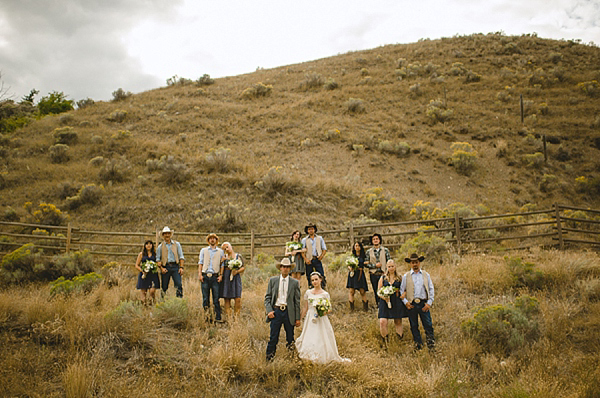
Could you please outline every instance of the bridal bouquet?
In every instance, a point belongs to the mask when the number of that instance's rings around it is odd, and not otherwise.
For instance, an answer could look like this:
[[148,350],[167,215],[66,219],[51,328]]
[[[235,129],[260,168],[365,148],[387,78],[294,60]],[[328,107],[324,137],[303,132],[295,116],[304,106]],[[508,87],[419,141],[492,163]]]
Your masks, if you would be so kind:
[[327,314],[331,309],[331,303],[329,299],[325,298],[320,298],[316,299],[309,299],[310,304],[314,307],[315,307],[316,312],[312,320],[313,323],[316,323],[318,318],[323,316]]
[[346,264],[350,269],[350,277],[352,277],[354,276],[354,272],[358,269],[359,260],[356,256],[352,255],[346,259]]
[[[291,241],[286,243],[286,248],[287,248],[289,252],[293,252],[293,251],[302,249],[303,247],[302,243],[301,242]],[[291,258],[291,262],[294,262],[295,258],[295,255],[292,255]]]
[[391,308],[391,302],[387,299],[391,296],[397,292],[399,290],[395,287],[390,285],[387,286],[382,286],[377,292],[378,296],[386,300],[388,308]]
[[143,263],[141,267],[142,269],[142,279],[145,279],[148,273],[158,273],[158,268],[156,262],[155,262],[151,260],[148,260]]
[[[241,260],[236,258],[237,259],[230,260],[228,263],[228,268],[233,271],[233,270],[237,270],[241,268],[242,268],[243,264]],[[233,273],[230,273],[230,281],[232,281],[234,276]]]

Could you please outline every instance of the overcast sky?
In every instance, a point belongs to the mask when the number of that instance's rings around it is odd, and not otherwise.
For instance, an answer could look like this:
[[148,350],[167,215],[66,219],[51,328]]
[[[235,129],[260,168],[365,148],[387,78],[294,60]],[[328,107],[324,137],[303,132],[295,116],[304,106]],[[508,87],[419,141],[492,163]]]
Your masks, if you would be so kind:
[[306,0],[300,1],[262,0],[0,0],[0,70],[5,88],[17,101],[34,87],[41,91],[36,100],[52,91],[62,91],[71,99],[77,100],[89,97],[96,100],[109,100],[117,87],[136,93],[166,85],[166,79],[174,75],[195,79],[206,73],[215,78],[252,72],[258,67],[268,68],[307,61],[356,50],[368,49],[388,44],[415,42],[421,38],[434,39],[459,35],[503,31],[510,36],[536,32],[540,37],[558,39],[579,39],[583,42],[600,44],[600,0],[361,0]]

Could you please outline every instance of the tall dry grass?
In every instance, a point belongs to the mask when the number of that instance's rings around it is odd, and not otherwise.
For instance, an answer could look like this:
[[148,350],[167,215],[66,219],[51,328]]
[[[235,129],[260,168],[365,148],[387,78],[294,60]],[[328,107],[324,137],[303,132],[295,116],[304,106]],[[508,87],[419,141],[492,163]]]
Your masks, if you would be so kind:
[[[48,286],[14,287],[0,292],[0,332],[5,343],[0,348],[0,376],[5,382],[0,385],[0,395],[7,396],[182,396],[332,396],[415,396],[419,397],[442,396],[548,396],[591,397],[600,392],[598,381],[600,314],[598,295],[589,299],[581,293],[581,283],[599,280],[600,262],[597,253],[538,251],[513,253],[533,263],[547,276],[545,287],[534,291],[515,287],[503,257],[465,255],[453,265],[424,265],[431,274],[436,287],[436,298],[432,313],[437,342],[437,352],[413,351],[408,321],[404,320],[405,340],[392,342],[387,350],[381,348],[376,312],[350,312],[347,306],[346,271],[328,271],[328,287],[335,307],[331,317],[340,354],[351,359],[352,363],[319,365],[299,360],[281,344],[273,363],[267,363],[264,359],[269,330],[264,318],[264,296],[267,278],[273,270],[269,265],[252,271],[244,281],[243,307],[240,319],[230,319],[225,325],[213,325],[205,321],[199,284],[191,274],[184,278],[184,300],[178,302],[171,290],[164,302],[152,307],[143,307],[138,303],[134,276],[126,272],[119,272],[115,286],[101,285],[89,293],[51,299]],[[535,296],[540,304],[541,336],[510,355],[494,354],[462,333],[461,324],[478,308],[493,304],[506,304],[523,294]],[[170,303],[167,312],[159,308],[165,303]],[[368,292],[369,301],[373,303],[372,292]]]

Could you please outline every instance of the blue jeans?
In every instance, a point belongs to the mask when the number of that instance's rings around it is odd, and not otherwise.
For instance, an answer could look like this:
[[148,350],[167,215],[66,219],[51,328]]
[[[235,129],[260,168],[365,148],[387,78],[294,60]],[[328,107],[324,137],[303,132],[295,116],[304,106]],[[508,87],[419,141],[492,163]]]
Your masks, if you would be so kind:
[[376,307],[378,307],[380,299],[380,298],[377,293],[378,289],[378,284],[382,274],[375,275],[370,273],[370,279],[373,290],[375,297]]
[[286,347],[290,350],[294,350],[294,326],[290,322],[287,307],[285,311],[275,308],[274,311],[275,317],[269,321],[270,323],[270,338],[267,347],[266,354],[267,362],[273,359],[275,355],[277,344],[278,344],[281,327],[283,325],[286,335],[286,340],[287,342]]
[[166,293],[168,288],[171,277],[176,288],[176,297],[182,298],[183,296],[182,279],[179,273],[179,264],[170,263],[165,266],[167,272],[161,275],[161,284],[163,292]]
[[203,273],[203,282],[201,283],[201,287],[203,299],[203,307],[206,312],[209,307],[210,299],[210,295],[212,291],[212,299],[213,301],[216,320],[221,321],[221,310],[219,300],[219,292],[218,273],[213,274],[211,277],[208,277],[206,273]]
[[308,282],[308,286],[311,287],[310,274],[315,271],[319,272],[322,276],[323,278],[322,284],[322,288],[325,288],[326,284],[326,281],[323,268],[322,262],[315,257],[314,256],[310,263],[306,265],[306,274]]
[[412,302],[413,308],[407,311],[414,343],[417,349],[421,349],[423,344],[421,335],[419,328],[418,319],[420,318],[425,331],[427,344],[428,348],[434,348],[435,341],[431,315],[430,311],[425,312],[421,311],[426,303],[425,299],[418,303]]

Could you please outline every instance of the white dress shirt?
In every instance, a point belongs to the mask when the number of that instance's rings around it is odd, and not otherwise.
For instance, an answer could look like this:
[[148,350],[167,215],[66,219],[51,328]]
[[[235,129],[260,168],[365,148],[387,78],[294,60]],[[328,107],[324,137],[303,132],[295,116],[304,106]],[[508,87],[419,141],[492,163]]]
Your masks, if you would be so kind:
[[285,278],[281,277],[280,275],[279,283],[278,296],[276,301],[275,306],[287,305],[287,296],[289,285],[290,280],[290,276],[289,275]]

